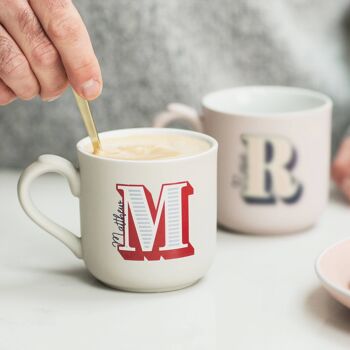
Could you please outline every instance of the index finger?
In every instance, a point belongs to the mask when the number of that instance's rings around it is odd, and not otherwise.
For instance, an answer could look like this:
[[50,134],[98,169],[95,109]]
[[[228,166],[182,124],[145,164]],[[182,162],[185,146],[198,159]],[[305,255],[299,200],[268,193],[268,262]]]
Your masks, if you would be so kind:
[[102,87],[102,78],[100,68],[91,43],[89,35],[80,15],[71,0],[30,0],[29,3],[36,14],[42,26],[59,53],[67,74],[67,76],[73,88],[84,98],[91,100],[97,97],[101,93]]

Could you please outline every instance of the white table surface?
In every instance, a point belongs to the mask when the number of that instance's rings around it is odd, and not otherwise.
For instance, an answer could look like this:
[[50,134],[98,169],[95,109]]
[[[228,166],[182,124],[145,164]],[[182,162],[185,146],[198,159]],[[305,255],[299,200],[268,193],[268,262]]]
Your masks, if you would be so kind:
[[[21,210],[16,197],[17,172],[0,171],[0,350],[111,349],[152,349],[167,350],[190,349],[211,350],[216,349],[321,350],[350,349],[350,311],[331,299],[321,287],[314,273],[314,260],[321,251],[329,245],[350,235],[350,208],[339,198],[333,198],[319,224],[307,232],[287,236],[271,237],[260,237],[234,234],[219,230],[217,256],[215,262],[207,276],[195,286],[180,291],[156,294],[138,294],[116,291],[105,287],[88,274],[82,262],[74,257],[68,249],[32,223]],[[44,212],[74,231],[79,233],[78,202],[71,195],[63,178],[49,175],[38,180],[33,187],[33,198]]]

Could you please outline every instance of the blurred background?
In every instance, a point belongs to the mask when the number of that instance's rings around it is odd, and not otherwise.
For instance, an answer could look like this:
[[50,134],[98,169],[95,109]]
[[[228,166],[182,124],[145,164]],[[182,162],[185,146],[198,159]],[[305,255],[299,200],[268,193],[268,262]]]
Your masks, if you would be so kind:
[[[101,66],[104,79],[104,89],[102,95],[92,106],[99,131],[118,128],[150,126],[154,115],[161,110],[170,102],[183,102],[199,109],[201,96],[210,91],[235,86],[257,84],[291,85],[318,90],[329,95],[335,102],[333,126],[333,153],[346,131],[350,120],[350,79],[349,75],[350,11],[350,3],[346,0],[271,0],[267,1],[255,0],[149,0],[145,1],[125,0],[75,0],[76,4],[88,28]],[[0,167],[21,168],[29,164],[41,153],[54,153],[75,161],[75,143],[86,135],[71,93],[67,91],[59,100],[49,103],[36,100],[29,102],[18,101],[8,106],[0,108]]]

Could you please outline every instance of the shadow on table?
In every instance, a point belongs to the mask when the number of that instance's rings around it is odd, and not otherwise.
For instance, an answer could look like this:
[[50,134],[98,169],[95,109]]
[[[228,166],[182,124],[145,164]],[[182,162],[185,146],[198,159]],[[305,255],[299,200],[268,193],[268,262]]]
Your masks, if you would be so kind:
[[90,286],[102,290],[111,291],[115,290],[110,287],[104,284],[98,280],[83,266],[73,266],[58,268],[51,268],[36,266],[21,266],[21,271],[26,271],[31,273],[32,279],[28,281],[28,285],[23,282],[19,284],[10,285],[2,288],[3,291],[7,289],[15,288],[26,288],[33,284],[37,285],[38,283],[44,279],[47,282],[42,282],[42,284],[52,285],[52,278],[59,283],[63,283],[69,281],[69,282],[74,281],[80,283],[84,286]]
[[[112,292],[118,291],[123,293],[138,294],[146,294],[144,293],[131,292],[126,290],[117,289],[107,285],[95,278],[86,268],[82,267],[75,267],[73,268],[57,269],[53,269],[47,270],[49,274],[54,274],[59,275],[65,277],[73,278],[93,287],[108,291],[114,291]],[[190,287],[198,286],[203,283],[203,279],[202,278]],[[177,291],[170,291],[161,294],[166,294],[171,293]],[[155,294],[160,294],[158,293],[145,293],[150,295]],[[187,290],[188,288],[183,289]]]
[[322,288],[318,287],[311,292],[307,297],[305,301],[305,306],[307,311],[314,317],[332,327],[345,333],[350,334],[350,310],[336,301]]
[[[52,277],[57,276],[59,279],[61,284],[68,280],[76,282],[81,283],[82,286],[89,286],[99,290],[113,293],[136,294],[146,294],[150,296],[155,295],[160,295],[157,293],[141,293],[128,291],[114,288],[105,284],[97,279],[83,266],[73,266],[61,268],[49,268],[31,267],[26,266],[27,270],[35,271],[38,275],[39,279],[43,276],[48,276]],[[199,287],[203,282],[204,278],[202,278],[193,285],[188,288],[184,288],[182,291],[192,290]],[[168,292],[159,293],[165,295],[175,293],[178,291],[168,291]],[[24,285],[20,285],[21,288],[25,287]],[[46,279],[47,285],[49,283]],[[19,286],[13,286],[19,288]]]
[[114,289],[104,284],[98,280],[91,274],[89,272],[84,266],[75,266],[77,267],[64,268],[58,269],[58,268],[47,270],[45,271],[51,275],[56,275],[64,277],[72,278],[90,286],[101,289],[113,291]]

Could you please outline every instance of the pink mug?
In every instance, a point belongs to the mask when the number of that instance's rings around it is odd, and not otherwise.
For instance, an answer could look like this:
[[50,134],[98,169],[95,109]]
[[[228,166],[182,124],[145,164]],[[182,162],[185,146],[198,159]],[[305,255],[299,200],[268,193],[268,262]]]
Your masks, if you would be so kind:
[[329,97],[317,92],[299,88],[272,86],[247,86],[219,91],[208,94],[202,100],[202,113],[197,113],[193,108],[177,103],[170,104],[166,111],[155,117],[154,126],[164,127],[175,121],[183,120],[197,131],[202,131],[219,141],[218,166],[218,221],[223,226],[236,231],[258,234],[277,234],[299,231],[311,226],[317,221],[326,205],[328,198],[332,102]]

